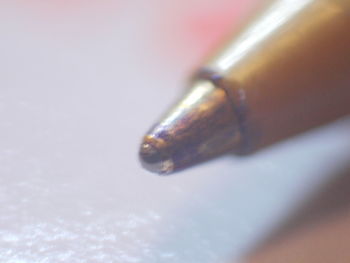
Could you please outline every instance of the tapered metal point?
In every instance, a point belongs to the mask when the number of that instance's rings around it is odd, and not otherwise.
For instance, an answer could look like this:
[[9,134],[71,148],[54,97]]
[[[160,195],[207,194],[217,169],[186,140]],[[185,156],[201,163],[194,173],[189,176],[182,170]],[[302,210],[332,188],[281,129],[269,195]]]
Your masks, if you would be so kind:
[[237,122],[231,103],[224,89],[216,87],[211,81],[202,80],[195,83],[184,98],[170,110],[168,114],[147,133],[141,145],[139,155],[143,167],[152,172],[160,174],[169,174],[194,165],[217,156],[232,149],[239,141],[239,134]]
[[[166,155],[166,153],[161,151],[151,144],[153,142],[147,143],[149,142],[145,142],[141,145],[140,150],[140,154],[139,152],[141,162],[143,167],[148,170],[155,173],[162,174],[167,174],[172,172],[174,167],[173,163],[169,156]],[[152,141],[152,138],[148,140]]]

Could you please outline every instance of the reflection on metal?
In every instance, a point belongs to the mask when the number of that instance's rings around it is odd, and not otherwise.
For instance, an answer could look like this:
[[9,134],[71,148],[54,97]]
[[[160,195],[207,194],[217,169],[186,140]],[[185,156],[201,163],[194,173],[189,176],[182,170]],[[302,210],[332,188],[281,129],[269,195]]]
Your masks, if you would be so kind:
[[[140,152],[141,161],[146,169],[162,174],[166,174],[178,170],[220,154],[232,148],[238,141],[238,128],[236,124],[237,121],[224,89],[217,88],[214,84],[208,81],[198,81],[188,93],[166,116],[160,123],[145,136]],[[221,143],[225,140],[225,144]]]
[[313,0],[285,0],[277,2],[270,7],[262,18],[248,28],[244,32],[241,36],[239,36],[232,46],[228,47],[223,58],[218,60],[218,66],[225,71],[229,69],[232,65],[240,61],[247,54],[253,50],[255,46],[260,45],[263,41],[267,40],[270,34],[272,34],[301,11],[309,4],[313,2]]

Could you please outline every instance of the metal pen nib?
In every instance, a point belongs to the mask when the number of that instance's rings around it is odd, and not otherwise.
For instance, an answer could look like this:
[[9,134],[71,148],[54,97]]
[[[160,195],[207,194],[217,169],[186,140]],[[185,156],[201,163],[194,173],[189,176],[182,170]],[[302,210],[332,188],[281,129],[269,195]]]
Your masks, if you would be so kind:
[[215,86],[212,82],[205,80],[199,80],[193,84],[192,88],[182,100],[158,123],[150,130],[144,138],[140,150],[140,159],[143,167],[152,172],[160,174],[168,174],[185,168],[214,157],[230,150],[239,142],[239,135],[237,121],[230,101],[224,89]]

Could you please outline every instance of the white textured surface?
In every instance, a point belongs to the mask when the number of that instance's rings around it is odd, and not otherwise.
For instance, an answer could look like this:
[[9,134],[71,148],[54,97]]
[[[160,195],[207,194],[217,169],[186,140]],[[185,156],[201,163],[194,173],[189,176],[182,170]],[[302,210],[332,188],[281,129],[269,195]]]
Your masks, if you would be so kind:
[[118,3],[117,7],[106,12],[91,6],[63,17],[36,9],[24,1],[0,1],[0,232],[0,262],[5,263],[112,262],[120,263],[147,262],[201,263],[222,262],[226,259],[236,259],[273,228],[308,192],[327,179],[335,168],[345,162],[350,146],[348,122],[342,122],[305,135],[246,158],[225,157],[172,177],[157,177],[141,170],[137,158],[138,143],[143,133],[180,91],[182,70],[164,66],[152,46],[152,28],[157,12],[156,3],[138,0]]

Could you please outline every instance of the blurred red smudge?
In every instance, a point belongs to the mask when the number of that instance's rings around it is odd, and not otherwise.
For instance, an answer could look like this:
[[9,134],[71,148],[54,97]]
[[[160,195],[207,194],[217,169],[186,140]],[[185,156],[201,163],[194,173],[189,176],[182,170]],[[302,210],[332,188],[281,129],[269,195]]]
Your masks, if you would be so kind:
[[168,54],[175,54],[174,57],[187,60],[189,59],[194,62],[197,62],[211,50],[215,46],[219,44],[230,32],[234,31],[243,19],[249,14],[251,9],[257,5],[262,0],[218,0],[212,1],[202,0],[198,0],[190,6],[187,1],[183,1],[178,2],[176,7],[173,6],[164,14],[168,16],[165,18],[166,22],[163,26],[164,45]]

